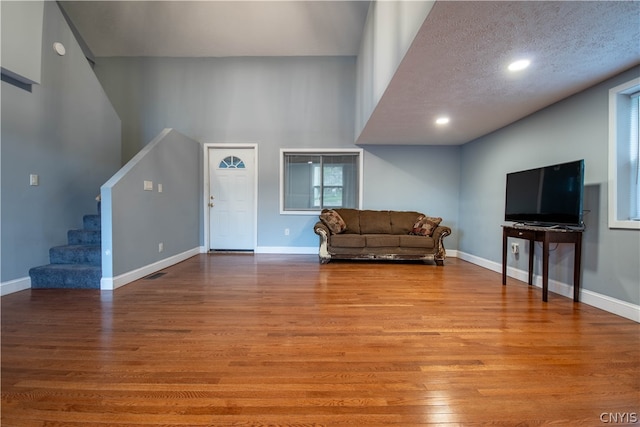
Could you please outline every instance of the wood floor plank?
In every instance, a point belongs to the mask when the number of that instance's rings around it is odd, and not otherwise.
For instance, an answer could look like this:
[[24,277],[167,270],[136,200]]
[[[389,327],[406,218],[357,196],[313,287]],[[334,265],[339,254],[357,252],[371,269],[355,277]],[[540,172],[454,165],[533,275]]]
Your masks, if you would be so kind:
[[112,292],[81,290],[29,290],[2,297],[1,426],[405,426],[535,426],[542,425],[603,426],[602,414],[627,414],[627,424],[640,413],[640,324],[551,293],[547,304],[541,301],[540,290],[512,279],[502,287],[501,275],[457,259],[448,259],[444,267],[414,263],[334,262],[321,266],[314,255],[200,254],[163,271],[164,275],[154,279],[142,279]]

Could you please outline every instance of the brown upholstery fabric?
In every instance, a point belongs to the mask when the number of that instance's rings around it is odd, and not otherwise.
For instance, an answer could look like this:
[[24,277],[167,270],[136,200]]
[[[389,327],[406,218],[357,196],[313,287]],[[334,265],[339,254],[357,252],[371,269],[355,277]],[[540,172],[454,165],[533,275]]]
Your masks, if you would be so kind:
[[390,211],[391,233],[394,234],[401,234],[405,235],[412,231],[414,225],[418,218],[421,214],[419,212],[407,211]]
[[361,234],[391,234],[391,226],[389,212],[385,211],[361,210],[360,215],[360,230]]
[[422,248],[429,249],[434,248],[435,244],[435,240],[431,237],[424,236],[408,235],[400,235],[399,238],[401,247],[412,248]]
[[[326,264],[333,259],[394,260],[412,260],[433,261],[440,266],[444,264],[446,254],[442,239],[452,233],[449,227],[439,225],[441,218],[428,217],[420,212],[410,211],[392,211],[360,210],[344,208],[334,208],[345,223],[347,228],[342,234],[332,234],[321,220],[315,223],[314,230],[320,237],[319,259],[321,264]],[[429,233],[428,236],[413,233]]]
[[334,247],[357,248],[364,248],[366,245],[366,240],[365,236],[345,233],[344,234],[334,235],[331,236],[331,245]]
[[398,247],[400,242],[399,235],[387,235],[383,234],[379,235],[375,234],[373,235],[366,235],[366,247]]
[[347,229],[345,231],[346,234],[360,234],[360,223],[359,210],[346,208],[339,208],[335,210],[341,217],[346,224]]

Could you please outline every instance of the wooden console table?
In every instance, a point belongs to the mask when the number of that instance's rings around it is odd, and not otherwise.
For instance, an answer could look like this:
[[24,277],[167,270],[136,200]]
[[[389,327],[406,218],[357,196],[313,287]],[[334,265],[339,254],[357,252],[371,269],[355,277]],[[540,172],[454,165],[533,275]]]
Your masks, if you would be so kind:
[[549,243],[572,243],[575,245],[573,286],[574,288],[574,301],[579,302],[579,295],[581,263],[582,230],[565,229],[533,226],[503,226],[502,280],[502,284],[506,286],[507,256],[508,249],[507,245],[508,237],[524,239],[529,241],[529,257],[528,284],[532,286],[533,270],[533,263],[534,251],[533,242],[538,241],[543,243],[542,255],[543,259],[542,279],[543,283],[542,287],[543,291],[542,300],[548,302]]

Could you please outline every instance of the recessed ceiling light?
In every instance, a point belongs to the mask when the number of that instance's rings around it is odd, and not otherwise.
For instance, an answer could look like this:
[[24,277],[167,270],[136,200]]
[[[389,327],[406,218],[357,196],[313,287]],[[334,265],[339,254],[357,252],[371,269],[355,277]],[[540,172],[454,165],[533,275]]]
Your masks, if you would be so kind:
[[442,116],[442,117],[437,118],[435,122],[436,124],[441,125],[448,124],[450,121],[449,117]]
[[526,59],[522,59],[511,63],[507,68],[511,71],[520,71],[526,69],[530,64],[530,60]]

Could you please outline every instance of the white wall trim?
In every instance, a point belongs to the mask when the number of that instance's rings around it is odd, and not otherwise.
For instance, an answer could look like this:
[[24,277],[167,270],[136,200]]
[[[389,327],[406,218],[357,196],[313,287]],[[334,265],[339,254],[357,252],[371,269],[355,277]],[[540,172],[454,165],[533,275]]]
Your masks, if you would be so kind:
[[313,255],[318,255],[318,246],[310,247],[275,247],[267,246],[269,247],[262,246],[256,247],[255,253],[270,254],[290,254]]
[[313,154],[352,153],[358,153],[358,208],[363,207],[363,197],[364,191],[362,183],[364,182],[364,149],[358,148],[319,148],[315,149],[311,148],[281,148],[279,156],[279,197],[280,215],[308,215],[313,216],[321,214],[321,209],[315,211],[313,210],[298,211],[294,210],[285,210],[284,203],[284,189],[285,185],[284,178],[285,171],[284,158],[285,154],[290,153]]
[[[318,246],[308,247],[286,247],[288,246],[280,247],[262,246],[256,248],[255,253],[274,254],[290,254],[313,255],[318,255]],[[457,250],[446,250],[447,256],[450,257],[457,257]]]
[[[631,100],[630,95],[637,91],[640,86],[640,76],[615,87],[609,90],[609,120],[608,159],[608,212],[609,228],[636,229],[640,229],[640,221],[628,219],[628,211],[623,215],[618,210],[618,194],[620,190],[619,180],[619,165],[622,161],[618,159],[618,146],[621,140],[627,140],[630,136],[629,128],[621,125],[622,117],[628,117],[631,110]],[[628,153],[625,160],[628,164],[629,158]],[[627,181],[624,178],[620,177],[621,182]],[[620,131],[621,135],[617,135]]]
[[[604,295],[588,290],[582,288],[580,291],[580,302],[584,303],[611,313],[634,321],[640,323],[640,306]],[[484,259],[473,255],[458,251],[456,256],[459,258],[477,265],[502,274],[502,264],[497,262]],[[571,299],[573,298],[573,286],[565,283],[554,280],[549,280],[549,291]],[[528,273],[526,271],[512,267],[507,267],[507,276],[521,281],[527,284],[528,278]],[[540,288],[542,287],[542,276],[534,274],[533,279],[533,285]]]
[[[457,258],[458,256],[458,252],[457,250],[445,249],[446,251],[446,257],[448,257]],[[446,264],[446,258],[445,259],[445,266]]]
[[3,296],[31,288],[31,277],[24,277],[17,279],[0,283],[0,296]]
[[158,271],[176,264],[201,253],[201,247],[197,247],[184,252],[128,272],[115,277],[102,277],[100,286],[101,290],[114,290],[120,287],[147,276]]

